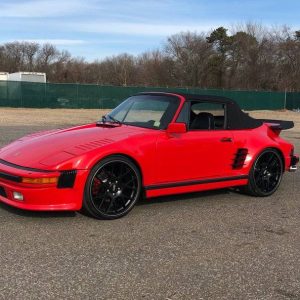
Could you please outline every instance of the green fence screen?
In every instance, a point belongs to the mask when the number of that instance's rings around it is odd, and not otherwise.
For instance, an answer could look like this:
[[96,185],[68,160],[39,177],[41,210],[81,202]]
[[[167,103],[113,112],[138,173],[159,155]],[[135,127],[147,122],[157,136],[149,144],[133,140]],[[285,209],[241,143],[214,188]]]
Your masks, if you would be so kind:
[[292,110],[296,110],[299,111],[300,109],[300,92],[295,92],[291,93],[287,93],[286,109]]
[[107,86],[83,84],[63,84],[22,82],[4,81],[0,81],[0,106],[5,107],[19,107],[42,108],[99,108],[108,109],[116,107],[120,102],[129,96],[145,91],[159,91],[178,92],[196,94],[217,95],[231,98],[237,102],[243,109],[250,110],[278,110],[286,108],[291,109],[297,109],[300,105],[300,93],[293,93],[257,91],[217,90],[193,88],[171,88],[137,87],[125,87]]

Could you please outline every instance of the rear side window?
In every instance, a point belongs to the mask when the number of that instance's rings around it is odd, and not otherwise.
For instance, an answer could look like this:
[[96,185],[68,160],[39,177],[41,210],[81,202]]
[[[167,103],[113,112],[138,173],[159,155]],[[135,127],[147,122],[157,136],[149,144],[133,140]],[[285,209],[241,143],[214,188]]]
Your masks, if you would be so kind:
[[189,128],[193,130],[216,130],[225,128],[225,104],[221,103],[196,102],[191,102],[190,117],[189,124]]

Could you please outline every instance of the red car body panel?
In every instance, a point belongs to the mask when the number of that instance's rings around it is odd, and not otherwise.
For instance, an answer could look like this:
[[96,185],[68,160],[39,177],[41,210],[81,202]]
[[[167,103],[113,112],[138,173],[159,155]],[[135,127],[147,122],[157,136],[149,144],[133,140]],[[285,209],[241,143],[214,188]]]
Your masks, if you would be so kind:
[[[37,210],[79,210],[82,206],[82,202],[86,181],[90,171],[97,162],[106,157],[115,154],[121,154],[133,160],[140,169],[146,197],[152,197],[244,185],[247,184],[249,171],[256,157],[266,148],[275,148],[281,153],[285,166],[285,170],[289,170],[293,145],[279,137],[279,132],[271,129],[270,124],[264,124],[258,128],[237,130],[216,130],[188,131],[184,133],[171,133],[166,130],[160,130],[114,124],[99,127],[95,123],[68,129],[56,130],[30,135],[20,139],[0,149],[0,187],[2,191],[0,195],[0,201],[22,209]],[[73,187],[59,189],[56,184],[30,184],[11,180],[10,176],[14,178],[45,178],[59,177],[63,172],[76,170],[76,177]],[[244,149],[248,151],[243,166],[239,168],[232,167],[238,149]],[[175,122],[186,99],[182,95],[172,94],[180,99],[180,104],[171,122]],[[14,200],[13,192],[21,193],[24,197],[23,201]]]

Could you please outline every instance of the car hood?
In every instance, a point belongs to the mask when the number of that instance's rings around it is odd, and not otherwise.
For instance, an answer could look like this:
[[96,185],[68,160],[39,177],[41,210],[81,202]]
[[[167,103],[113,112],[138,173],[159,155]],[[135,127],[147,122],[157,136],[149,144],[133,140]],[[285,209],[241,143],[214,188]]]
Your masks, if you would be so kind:
[[61,129],[43,132],[38,133],[26,136],[8,145],[0,150],[0,159],[16,165],[26,167],[47,169],[52,167],[56,164],[63,162],[93,150],[128,138],[133,135],[139,134],[147,129],[123,125],[121,126],[96,126],[96,124],[87,125],[65,129]]

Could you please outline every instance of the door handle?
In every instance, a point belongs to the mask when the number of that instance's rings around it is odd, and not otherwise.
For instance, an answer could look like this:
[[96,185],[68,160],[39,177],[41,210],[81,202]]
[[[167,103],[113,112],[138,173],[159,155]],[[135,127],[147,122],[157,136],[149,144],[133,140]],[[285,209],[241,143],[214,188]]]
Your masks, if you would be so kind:
[[232,138],[230,137],[224,137],[219,141],[224,142],[232,142]]

